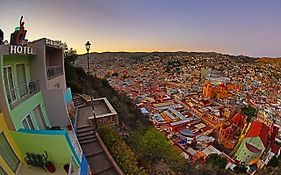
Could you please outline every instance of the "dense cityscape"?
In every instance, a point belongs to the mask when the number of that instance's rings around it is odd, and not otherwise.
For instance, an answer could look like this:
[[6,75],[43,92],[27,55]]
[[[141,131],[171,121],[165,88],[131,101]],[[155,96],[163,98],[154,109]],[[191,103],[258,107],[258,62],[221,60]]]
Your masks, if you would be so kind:
[[60,1],[15,0],[0,2],[0,50],[0,175],[191,175],[281,175],[281,32],[280,13],[281,1],[263,0],[210,1],[176,0],[172,1],[154,0],[130,1],[102,0]]
[[[173,144],[180,148],[184,157],[192,162],[201,161],[211,154],[219,154],[227,159],[226,167],[234,171],[234,167],[240,164],[247,165],[247,172],[252,173],[259,169],[264,168],[273,157],[280,154],[281,136],[279,130],[281,123],[280,118],[281,105],[280,86],[281,78],[280,65],[278,61],[270,62],[271,59],[261,59],[242,56],[232,56],[214,53],[189,53],[179,52],[177,53],[114,53],[92,54],[92,73],[101,78],[106,77],[110,84],[115,90],[124,92],[135,101],[142,113],[146,115],[156,128],[166,134]],[[85,59],[83,56],[76,61],[76,66],[84,66]]]

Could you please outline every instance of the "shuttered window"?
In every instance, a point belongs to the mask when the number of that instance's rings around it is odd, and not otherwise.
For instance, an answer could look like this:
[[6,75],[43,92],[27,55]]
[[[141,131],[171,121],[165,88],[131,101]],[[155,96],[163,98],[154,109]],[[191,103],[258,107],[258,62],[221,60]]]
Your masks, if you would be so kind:
[[3,132],[0,135],[0,154],[4,160],[13,172],[16,172],[17,169],[20,163],[20,162],[16,155],[9,144]]

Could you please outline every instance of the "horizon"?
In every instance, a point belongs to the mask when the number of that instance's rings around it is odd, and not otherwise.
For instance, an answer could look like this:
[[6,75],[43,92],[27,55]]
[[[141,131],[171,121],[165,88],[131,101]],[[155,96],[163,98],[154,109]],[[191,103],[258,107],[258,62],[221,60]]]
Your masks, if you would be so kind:
[[[135,1],[123,0],[117,1],[111,0],[97,1],[83,0],[78,2],[73,0],[43,1],[30,0],[26,1],[15,0],[11,1],[0,2],[0,9],[3,14],[9,14],[0,16],[0,28],[4,31],[4,40],[9,40],[10,35],[19,24],[19,19],[23,15],[27,34],[26,38],[30,41],[45,37],[50,39],[61,40],[67,43],[69,47],[77,50],[78,54],[82,54],[86,53],[84,45],[88,39],[92,44],[90,52],[176,52],[180,51],[189,52],[213,52],[234,55],[242,55],[252,57],[281,57],[281,25],[280,20],[281,16],[280,12],[281,2],[272,0],[270,1],[252,0],[246,1],[241,0],[233,2],[226,2],[221,0],[214,2],[192,1],[194,0],[184,1],[178,0],[174,2],[157,0],[151,1],[147,0],[141,1]],[[49,13],[54,11],[58,13]]]
[[[268,56],[253,56],[238,54],[237,55],[233,54],[219,52],[213,51],[104,51],[102,52],[89,52],[89,54],[95,54],[112,53],[175,53],[179,52],[188,53],[214,53],[223,55],[236,56],[242,56],[254,58],[264,58],[277,59],[281,59],[281,56],[270,57]],[[88,54],[86,53],[77,53],[78,56],[82,56]]]

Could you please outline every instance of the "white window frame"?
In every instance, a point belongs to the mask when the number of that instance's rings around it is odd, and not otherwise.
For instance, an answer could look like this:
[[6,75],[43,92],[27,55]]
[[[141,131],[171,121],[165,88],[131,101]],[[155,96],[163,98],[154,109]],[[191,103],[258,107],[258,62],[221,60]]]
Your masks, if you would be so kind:
[[[24,129],[36,130],[34,129],[36,129],[34,125],[34,122],[33,122],[31,113],[28,113],[23,119],[22,121],[21,119],[21,123]],[[23,120],[24,122],[26,119],[26,122],[29,128],[25,128],[23,124]],[[29,116],[30,116],[31,124],[29,122],[27,118]],[[32,124],[33,128],[31,126]]]
[[[24,68],[25,81],[27,81],[24,83],[28,83],[28,81],[26,71],[27,67],[25,63],[17,63],[16,66],[15,65],[16,69],[15,67],[16,72],[16,74],[17,72],[18,74],[17,69],[17,65],[23,65],[24,67]],[[20,90],[18,90],[18,94],[20,98],[24,98],[29,94],[29,90],[27,86],[27,93],[22,96],[20,94]],[[21,84],[18,84],[18,82],[17,80],[18,87],[19,89]],[[17,79],[18,81],[18,76]]]
[[[4,70],[10,67],[11,69],[11,73],[13,85],[13,87],[15,99],[13,99],[11,98],[12,96],[11,89],[8,90],[10,91],[5,93],[7,94],[6,95],[6,96],[9,94],[12,101],[8,103],[10,103],[11,104],[15,102],[16,100],[17,102],[17,95],[15,89],[15,84],[13,71],[14,71],[13,65],[6,65],[8,66],[4,66],[3,69]],[[11,87],[10,86],[9,77],[6,77],[8,81],[8,84],[9,88]],[[6,90],[5,83],[4,81],[5,92]],[[6,73],[3,73],[3,77],[4,75]]]

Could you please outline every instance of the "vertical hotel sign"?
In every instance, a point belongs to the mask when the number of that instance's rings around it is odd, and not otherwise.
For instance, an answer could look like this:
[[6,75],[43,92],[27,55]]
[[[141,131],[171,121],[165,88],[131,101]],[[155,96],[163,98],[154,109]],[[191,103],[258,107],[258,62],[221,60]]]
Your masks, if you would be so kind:
[[31,47],[18,45],[11,45],[10,48],[10,54],[23,54],[32,55],[33,53],[33,49]]

